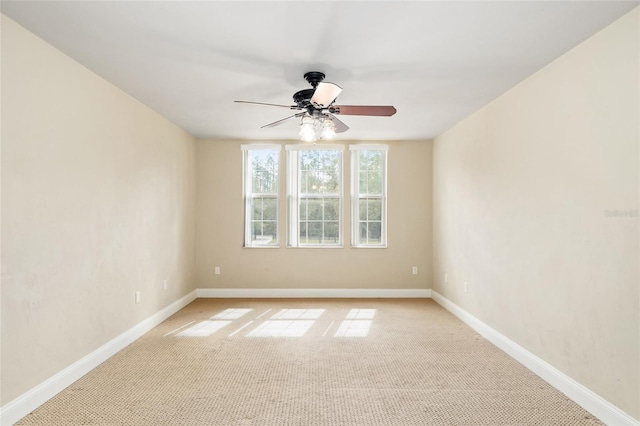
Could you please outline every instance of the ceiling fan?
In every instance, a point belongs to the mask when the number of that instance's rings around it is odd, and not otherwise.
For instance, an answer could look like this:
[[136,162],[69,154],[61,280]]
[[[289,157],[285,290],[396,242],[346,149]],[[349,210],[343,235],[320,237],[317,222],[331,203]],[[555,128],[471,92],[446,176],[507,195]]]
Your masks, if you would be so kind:
[[294,105],[284,105],[247,101],[234,101],[240,103],[280,107],[300,111],[292,116],[262,126],[262,128],[275,127],[292,118],[301,118],[300,133],[301,139],[305,141],[316,141],[318,133],[315,128],[320,128],[320,138],[327,139],[346,131],[350,128],[334,115],[384,116],[392,116],[397,112],[394,106],[334,105],[337,97],[343,89],[334,83],[323,82],[326,74],[316,71],[304,73],[304,77],[313,88],[300,90],[293,95]]

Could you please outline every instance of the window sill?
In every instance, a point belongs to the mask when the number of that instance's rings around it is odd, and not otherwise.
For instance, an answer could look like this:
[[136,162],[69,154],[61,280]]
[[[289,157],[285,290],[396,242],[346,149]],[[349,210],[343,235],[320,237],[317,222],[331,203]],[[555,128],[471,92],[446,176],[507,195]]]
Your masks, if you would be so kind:
[[345,247],[342,245],[304,245],[300,246],[287,246],[288,249],[342,249]]

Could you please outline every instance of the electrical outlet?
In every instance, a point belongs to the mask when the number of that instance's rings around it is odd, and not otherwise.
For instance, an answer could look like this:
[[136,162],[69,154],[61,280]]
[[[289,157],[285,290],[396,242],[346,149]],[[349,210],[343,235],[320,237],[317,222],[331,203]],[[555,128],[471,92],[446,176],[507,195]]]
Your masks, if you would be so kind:
[[464,282],[464,292],[467,293],[468,291],[468,283],[466,282]]
[[163,283],[163,289],[166,290],[168,286],[168,283],[166,278]]
[[413,275],[417,275],[418,273],[418,268],[419,267],[416,266],[412,267],[412,273]]
[[140,303],[141,299],[141,293],[140,291],[136,291],[135,294],[135,303],[138,304]]
[[221,268],[218,266],[216,266],[215,269],[215,273],[216,275],[220,275],[221,273]]

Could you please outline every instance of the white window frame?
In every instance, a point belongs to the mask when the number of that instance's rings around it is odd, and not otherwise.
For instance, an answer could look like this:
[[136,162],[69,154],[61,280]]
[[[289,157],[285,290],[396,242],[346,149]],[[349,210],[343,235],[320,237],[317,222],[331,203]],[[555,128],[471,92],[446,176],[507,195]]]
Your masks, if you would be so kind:
[[[281,154],[282,146],[278,144],[243,144],[241,147],[243,157],[242,161],[243,167],[243,188],[244,220],[244,248],[279,248],[281,239],[280,214],[280,195],[282,163]],[[252,241],[251,199],[258,197],[275,197],[276,201],[276,244],[259,244]],[[253,192],[252,183],[252,171],[251,153],[260,150],[278,151],[278,168],[277,193],[259,193]]]
[[[294,145],[286,145],[287,161],[287,186],[288,208],[288,247],[295,248],[343,248],[343,230],[344,222],[343,218],[344,202],[344,153],[345,149],[344,145],[329,144],[315,145],[307,145],[298,144]],[[340,186],[340,190],[339,194],[329,194],[333,197],[339,198],[338,229],[338,237],[336,243],[311,244],[305,243],[300,243],[299,238],[300,232],[299,205],[300,199],[303,195],[300,191],[301,185],[299,163],[300,165],[299,152],[309,150],[323,150],[340,151],[341,155],[339,179]],[[323,194],[314,194],[320,196]]]
[[[387,248],[387,195],[388,153],[388,145],[380,144],[360,144],[349,146],[351,161],[351,245],[355,248]],[[360,153],[363,151],[382,151],[384,156],[384,163],[382,173],[382,194],[368,194],[360,192]],[[381,230],[380,243],[376,244],[365,244],[361,241],[360,232],[360,198],[376,198],[382,200],[381,217]]]

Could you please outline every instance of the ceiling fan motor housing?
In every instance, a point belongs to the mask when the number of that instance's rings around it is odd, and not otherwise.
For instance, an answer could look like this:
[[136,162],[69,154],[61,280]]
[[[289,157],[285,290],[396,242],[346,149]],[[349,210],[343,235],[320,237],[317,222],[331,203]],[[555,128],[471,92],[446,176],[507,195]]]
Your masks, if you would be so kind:
[[310,105],[310,101],[316,89],[304,89],[297,92],[293,95],[293,99],[296,104],[301,108],[305,108]]

